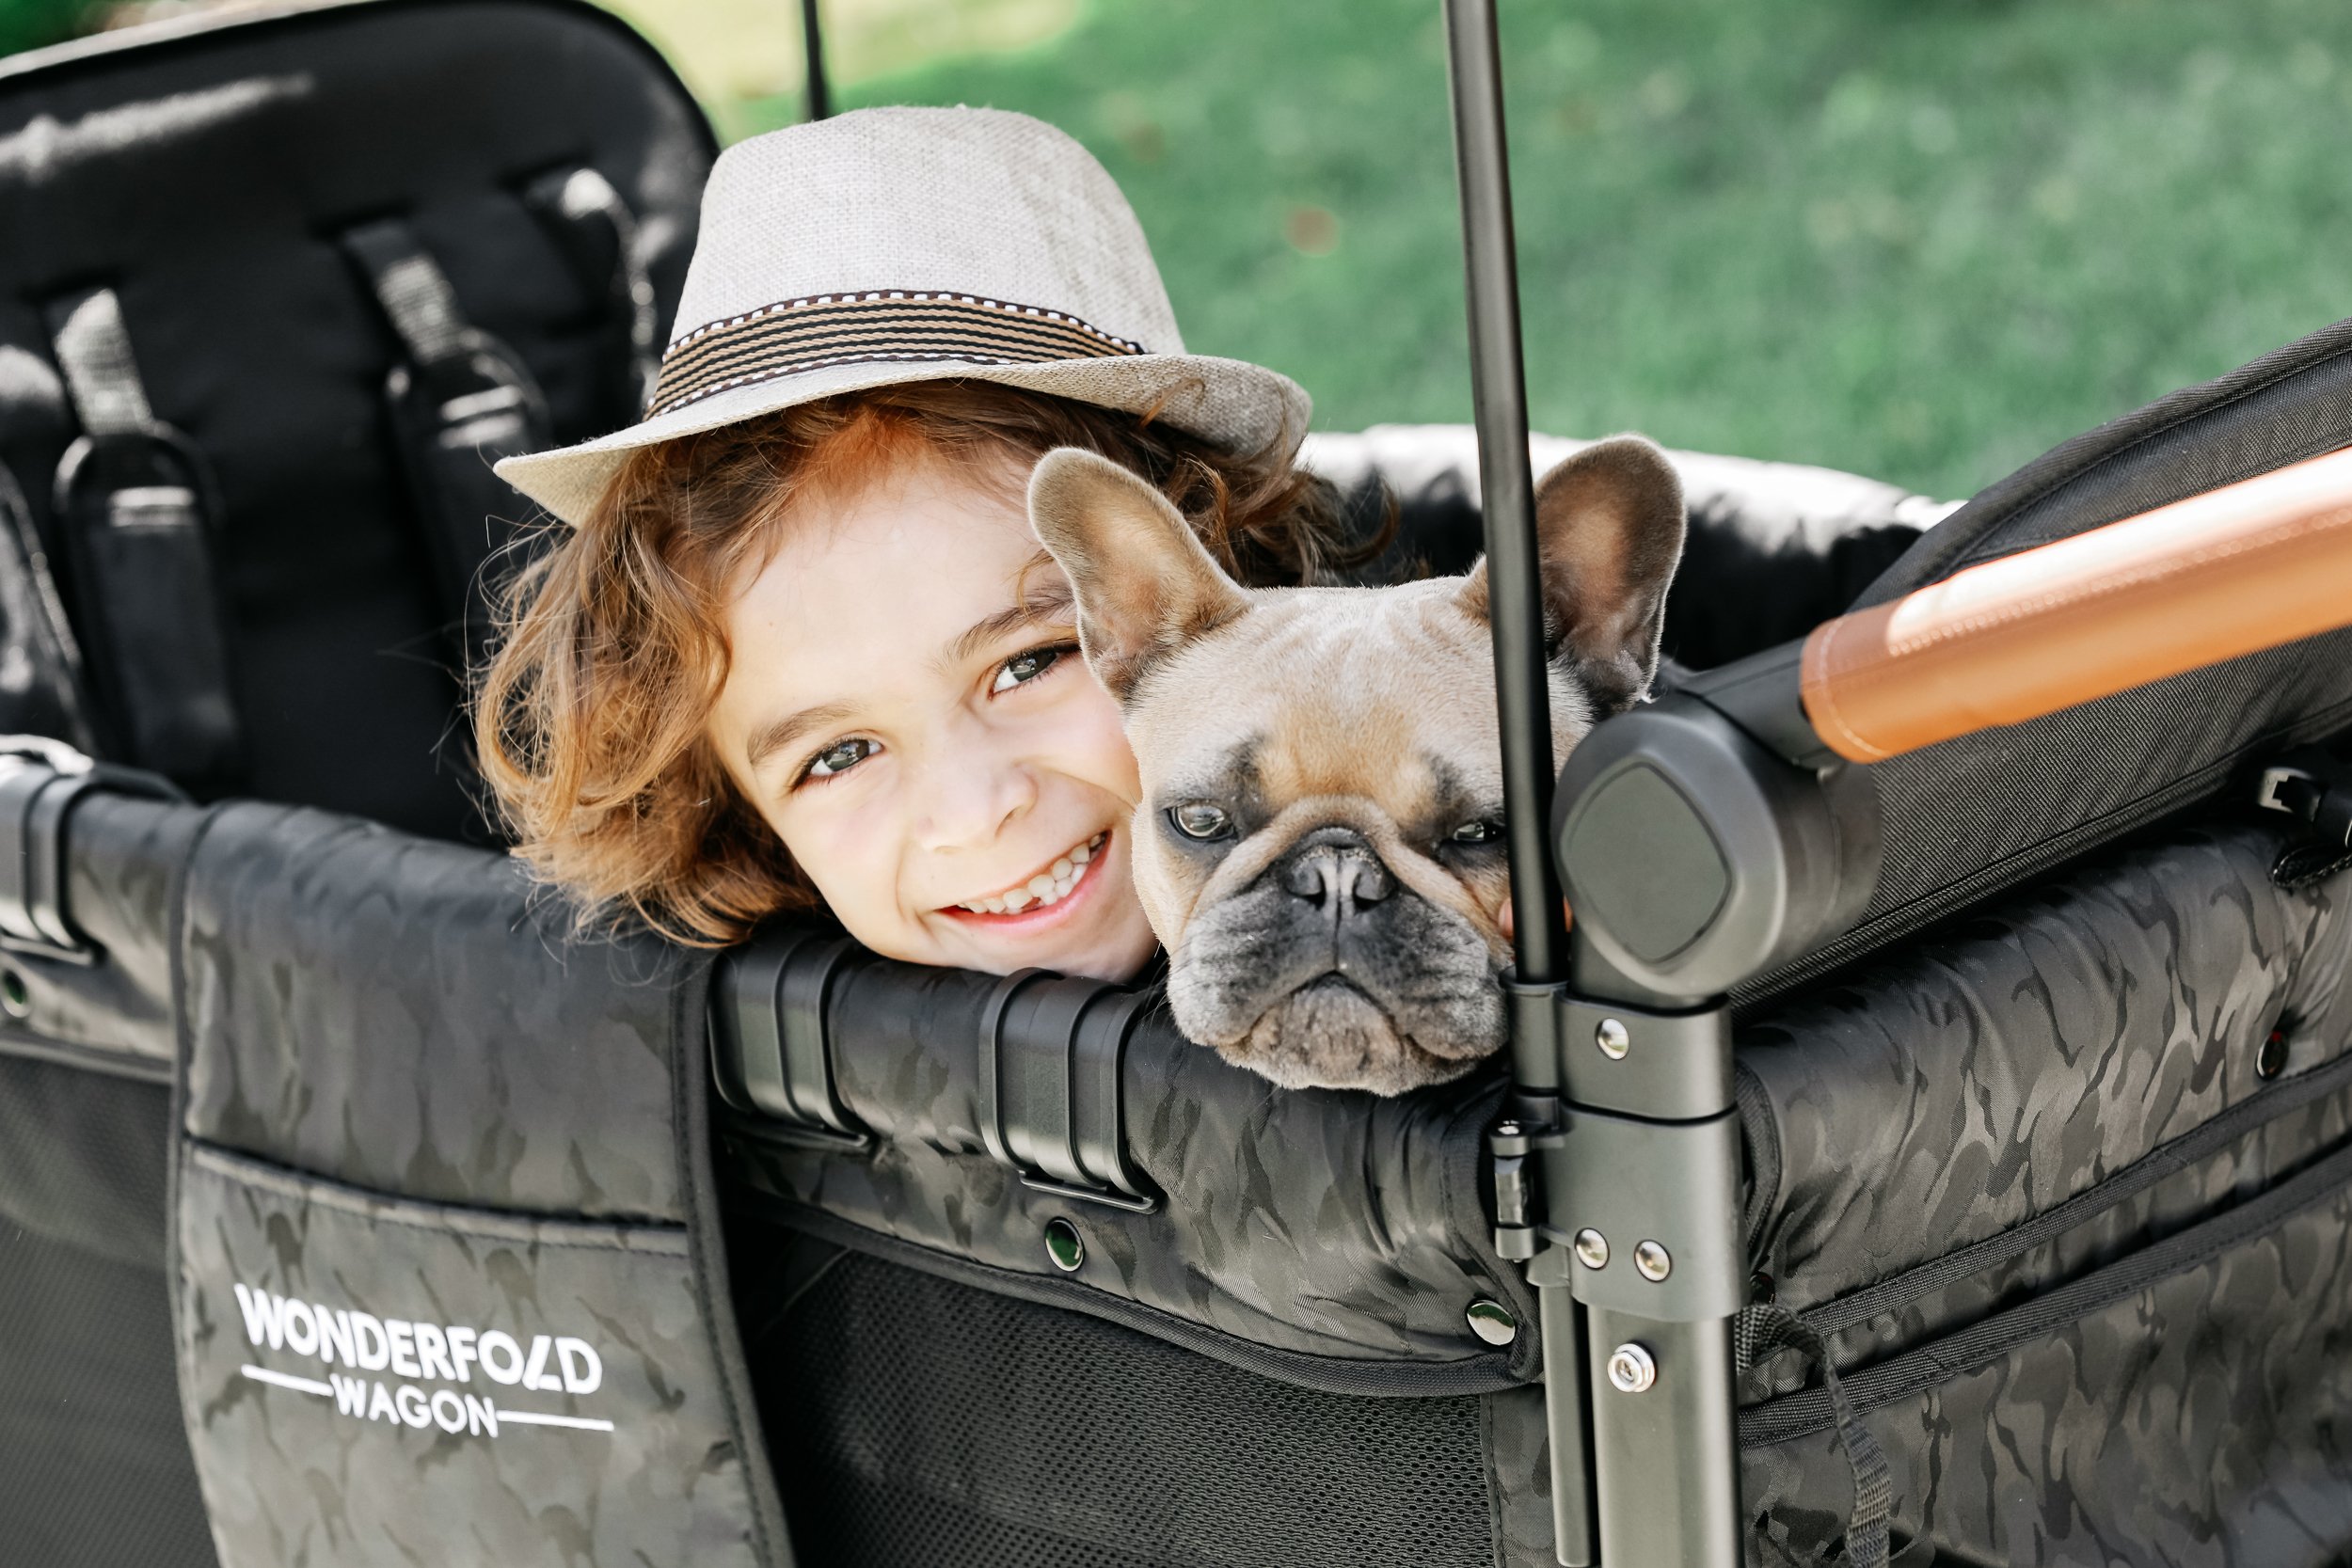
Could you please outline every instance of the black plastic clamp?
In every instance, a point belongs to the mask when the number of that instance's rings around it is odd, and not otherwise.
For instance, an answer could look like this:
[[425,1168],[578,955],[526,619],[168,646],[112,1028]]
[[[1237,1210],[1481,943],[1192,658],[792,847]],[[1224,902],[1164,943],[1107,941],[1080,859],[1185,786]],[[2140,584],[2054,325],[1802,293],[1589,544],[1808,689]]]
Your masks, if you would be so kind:
[[2281,849],[2270,872],[2274,882],[2282,888],[2298,889],[2325,879],[2352,865],[2352,764],[2316,747],[2302,747],[2287,754],[2260,773],[2254,800],[2259,807],[2296,818],[2308,830]]
[[1541,1246],[1541,1228],[1545,1218],[1539,1170],[1530,1170],[1528,1160],[1539,1151],[1558,1147],[1562,1136],[1554,1117],[1534,1123],[1516,1117],[1504,1117],[1488,1128],[1487,1138],[1495,1212],[1494,1243],[1499,1258],[1522,1262],[1534,1259]]
[[2291,816],[2309,825],[2312,832],[2330,848],[2352,848],[2352,766],[2316,748],[2301,748],[2263,770],[2257,786],[2256,804],[2263,808]]
[[1157,993],[1031,970],[1009,975],[993,990],[981,1011],[978,1043],[978,1107],[981,1135],[993,1158],[1017,1170],[1024,1184],[1036,1190],[1143,1214],[1156,1211],[1160,1197],[1127,1160],[1122,1068],[1133,1028]]
[[185,801],[186,796],[160,776],[98,763],[63,742],[40,736],[0,736],[0,949],[80,965],[95,963],[102,950],[75,927],[68,911],[66,834],[69,814],[87,794],[98,788],[158,799]]
[[760,1117],[760,1133],[788,1142],[862,1153],[872,1146],[875,1137],[845,1107],[838,1093],[827,1039],[825,1010],[835,978],[860,949],[849,940],[814,931],[794,931],[755,942],[717,967],[710,1007],[714,1083],[723,1100],[737,1110]]

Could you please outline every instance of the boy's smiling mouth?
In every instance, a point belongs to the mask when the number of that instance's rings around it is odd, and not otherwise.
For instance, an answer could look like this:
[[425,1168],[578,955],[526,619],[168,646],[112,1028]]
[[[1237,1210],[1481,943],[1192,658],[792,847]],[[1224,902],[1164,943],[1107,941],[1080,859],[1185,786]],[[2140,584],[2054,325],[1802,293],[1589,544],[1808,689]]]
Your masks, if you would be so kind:
[[1110,838],[1110,830],[1105,829],[1073,846],[1027,879],[991,895],[944,907],[940,912],[963,921],[983,921],[993,926],[1019,921],[1025,925],[1049,911],[1057,911],[1082,887],[1090,885]]

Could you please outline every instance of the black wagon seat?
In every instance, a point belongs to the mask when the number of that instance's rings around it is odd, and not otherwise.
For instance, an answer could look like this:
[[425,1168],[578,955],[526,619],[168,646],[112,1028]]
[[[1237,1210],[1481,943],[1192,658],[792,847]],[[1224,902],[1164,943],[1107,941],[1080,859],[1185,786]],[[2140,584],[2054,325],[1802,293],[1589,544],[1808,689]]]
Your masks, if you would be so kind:
[[[1179,1039],[1148,990],[885,964],[818,927],[781,926],[718,961],[639,936],[580,942],[496,848],[446,736],[489,591],[530,537],[485,460],[632,420],[676,293],[712,142],[699,111],[650,51],[600,11],[550,0],[375,0],[139,33],[0,64],[0,728],[40,737],[0,749],[0,1557],[46,1563],[535,1561],[1072,1565],[1548,1563],[1556,1542],[1534,1290],[1496,1232],[1498,1071],[1403,1100],[1275,1091]],[[2352,1036],[2342,854],[2316,842],[2352,702],[2352,640],[2336,633],[1875,767],[1883,871],[1851,922],[1734,995],[1746,1294],[1819,1349],[1741,1367],[1736,1437],[1747,1560],[1815,1563],[1842,1551],[1857,1484],[1823,1364],[1882,1454],[1895,1535],[1917,1561],[2332,1561],[2352,1543],[2352,1456],[2343,1445]],[[2074,440],[1954,512],[1853,475],[1677,453],[1695,513],[1668,650],[1699,671],[1783,643],[1851,605],[2352,443],[2346,324]],[[1467,429],[1316,436],[1308,455],[1369,516],[1398,497],[1404,554],[1449,570],[1475,550],[1481,494]],[[2317,742],[2272,780],[2301,816],[2249,806],[2263,768]]]

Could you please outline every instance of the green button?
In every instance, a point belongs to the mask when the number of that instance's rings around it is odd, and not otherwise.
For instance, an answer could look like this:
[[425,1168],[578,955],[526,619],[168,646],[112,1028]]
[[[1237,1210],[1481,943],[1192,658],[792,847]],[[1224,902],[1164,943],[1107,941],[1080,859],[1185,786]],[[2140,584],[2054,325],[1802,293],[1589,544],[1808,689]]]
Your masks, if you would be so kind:
[[1074,1223],[1066,1218],[1057,1217],[1048,1222],[1044,1228],[1044,1238],[1049,1259],[1057,1268],[1066,1273],[1078,1271],[1084,1260],[1085,1249],[1083,1237]]

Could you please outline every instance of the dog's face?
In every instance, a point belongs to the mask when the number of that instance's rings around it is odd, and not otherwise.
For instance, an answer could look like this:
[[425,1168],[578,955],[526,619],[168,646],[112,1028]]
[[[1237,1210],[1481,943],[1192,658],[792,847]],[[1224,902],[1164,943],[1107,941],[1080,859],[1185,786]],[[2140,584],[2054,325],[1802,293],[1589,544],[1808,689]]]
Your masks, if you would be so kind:
[[[1391,588],[1247,590],[1232,582],[1161,494],[1128,471],[1091,453],[1064,448],[1039,463],[1029,493],[1032,525],[1074,584],[1087,664],[1120,703],[1144,791],[1132,831],[1135,881],[1153,929],[1170,956],[1169,1003],[1185,1036],[1286,1086],[1359,1087],[1388,1094],[1457,1076],[1502,1044],[1506,1017],[1495,975],[1510,959],[1499,732],[1485,572]],[[1537,490],[1555,753],[1561,756],[1600,718],[1642,698],[1655,671],[1664,594],[1681,548],[1684,509],[1675,470],[1648,441],[1624,436],[1587,449],[1548,474]]]

